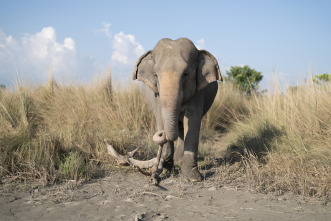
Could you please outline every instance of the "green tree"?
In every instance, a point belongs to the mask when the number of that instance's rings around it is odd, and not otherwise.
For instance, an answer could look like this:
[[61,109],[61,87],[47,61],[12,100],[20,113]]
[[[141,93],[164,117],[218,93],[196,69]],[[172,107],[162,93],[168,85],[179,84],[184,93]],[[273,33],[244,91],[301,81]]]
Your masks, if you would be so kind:
[[7,87],[5,85],[1,84],[0,85],[0,89],[5,89]]
[[226,71],[227,77],[228,75],[227,79],[231,81],[236,85],[238,86],[240,90],[242,90],[245,94],[249,95],[255,91],[259,90],[259,83],[262,79],[263,77],[262,73],[250,68],[248,65],[244,65],[246,66],[232,66],[229,71]]
[[324,83],[331,82],[331,74],[325,73],[324,74],[316,75],[313,77],[313,80],[314,82],[319,84]]

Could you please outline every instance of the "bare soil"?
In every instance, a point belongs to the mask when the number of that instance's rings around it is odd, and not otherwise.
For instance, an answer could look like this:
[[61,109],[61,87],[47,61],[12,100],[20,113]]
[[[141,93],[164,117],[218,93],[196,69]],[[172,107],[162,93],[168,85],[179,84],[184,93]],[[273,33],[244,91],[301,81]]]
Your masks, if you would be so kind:
[[0,220],[122,220],[252,220],[331,220],[331,205],[316,199],[288,195],[278,196],[270,194],[263,194],[255,193],[246,188],[240,189],[230,186],[224,186],[210,179],[197,183],[188,183],[177,177],[170,177],[162,181],[159,186],[150,185],[148,179],[138,172],[114,172],[105,177],[80,184],[74,182],[48,187],[43,187],[31,184],[26,188],[21,184],[17,187],[3,182],[0,186]]

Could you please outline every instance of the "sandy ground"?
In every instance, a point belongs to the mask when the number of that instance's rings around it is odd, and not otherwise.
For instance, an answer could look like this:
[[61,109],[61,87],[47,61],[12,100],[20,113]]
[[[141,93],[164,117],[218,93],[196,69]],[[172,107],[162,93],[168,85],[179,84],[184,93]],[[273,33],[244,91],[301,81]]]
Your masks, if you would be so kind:
[[331,220],[331,206],[314,199],[288,195],[282,196],[269,195],[253,193],[246,189],[239,189],[228,186],[222,186],[214,181],[206,181],[194,184],[182,181],[179,177],[171,177],[163,180],[159,186],[150,185],[147,178],[138,173],[114,172],[105,177],[82,184],[69,183],[56,186],[46,187],[35,186],[22,190],[22,188],[14,188],[7,184],[0,184],[0,220],[131,220],[260,220]]

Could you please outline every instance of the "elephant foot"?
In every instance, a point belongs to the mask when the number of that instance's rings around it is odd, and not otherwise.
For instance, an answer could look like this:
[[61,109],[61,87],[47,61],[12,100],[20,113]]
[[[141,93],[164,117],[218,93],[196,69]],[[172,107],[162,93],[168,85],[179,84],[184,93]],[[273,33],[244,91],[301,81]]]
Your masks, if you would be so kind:
[[202,181],[202,176],[200,172],[198,171],[197,167],[193,167],[195,168],[188,168],[182,169],[181,173],[181,177],[185,180],[191,182],[198,182]]

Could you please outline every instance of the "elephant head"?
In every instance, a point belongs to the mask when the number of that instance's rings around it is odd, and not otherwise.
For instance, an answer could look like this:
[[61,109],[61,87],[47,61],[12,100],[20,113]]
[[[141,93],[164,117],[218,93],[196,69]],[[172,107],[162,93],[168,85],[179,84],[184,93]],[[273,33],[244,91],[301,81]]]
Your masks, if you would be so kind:
[[163,123],[167,140],[173,141],[178,138],[178,121],[182,105],[189,101],[195,94],[200,92],[205,86],[214,81],[222,79],[217,61],[214,56],[205,50],[198,50],[190,40],[185,38],[181,38],[176,40],[167,39],[163,39],[159,41],[153,50],[148,51],[139,58],[136,64],[133,74],[133,78],[143,82],[153,90],[156,96],[160,96]]

